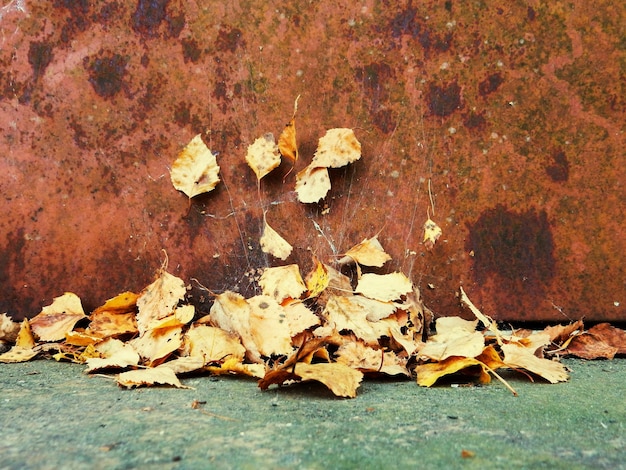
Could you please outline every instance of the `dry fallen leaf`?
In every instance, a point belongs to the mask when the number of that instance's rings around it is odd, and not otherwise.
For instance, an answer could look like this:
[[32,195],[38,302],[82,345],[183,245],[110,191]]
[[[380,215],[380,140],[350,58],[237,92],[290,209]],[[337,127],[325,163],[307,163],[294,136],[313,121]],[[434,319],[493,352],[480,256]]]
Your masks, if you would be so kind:
[[200,134],[197,134],[189,143],[178,156],[172,166],[170,173],[172,183],[175,188],[183,192],[190,198],[209,191],[213,190],[220,180],[218,175],[220,168],[217,163],[216,157],[204,143]]
[[125,372],[118,374],[116,378],[118,385],[123,387],[130,388],[142,386],[159,384],[164,385],[170,385],[179,388],[189,389],[191,387],[183,386],[172,369],[166,366],[162,365],[154,368],[141,369]]
[[241,362],[245,354],[245,349],[236,335],[227,332],[219,328],[203,325],[194,325],[186,333],[184,339],[186,355],[202,358],[205,364],[210,363],[218,363],[230,358],[234,358]]
[[264,294],[271,296],[278,302],[281,303],[286,299],[298,299],[308,290],[302,279],[298,264],[291,264],[289,265],[274,267],[269,267],[265,268],[259,280],[259,284]]
[[270,254],[279,259],[284,260],[288,258],[292,251],[293,247],[283,238],[269,225],[264,216],[264,227],[263,234],[260,240],[260,245],[263,252]]
[[294,109],[292,118],[288,124],[286,125],[279,138],[278,144],[278,148],[282,156],[289,159],[294,164],[298,158],[298,151],[296,137],[295,117],[297,112],[298,103],[300,96],[299,94],[294,103]]
[[355,262],[361,265],[377,267],[382,267],[385,262],[391,260],[391,256],[386,253],[377,238],[377,236],[363,240],[362,242],[356,245],[346,252],[343,258],[338,261],[339,265]]
[[128,342],[140,355],[143,361],[148,365],[152,366],[160,363],[176,350],[182,346],[182,326],[166,328],[153,330],[149,330],[137,338]]
[[431,250],[434,246],[437,241],[442,235],[442,229],[432,220],[429,218],[424,224],[424,235],[423,242],[427,250]]
[[68,292],[61,296],[54,299],[53,303],[43,308],[39,314],[30,320],[30,325],[34,334],[42,341],[59,341],[65,339],[66,333],[70,332],[78,321],[86,317],[83,310],[79,297],[72,293]]
[[275,370],[268,372],[265,376],[259,383],[259,387],[264,390],[274,383],[280,385],[289,380],[299,380],[306,381],[311,380],[320,382],[330,389],[336,396],[352,398],[356,397],[356,391],[363,377],[361,372],[344,364],[336,363],[323,363],[309,364],[298,362],[288,370],[282,369]]
[[160,320],[172,314],[176,306],[186,293],[186,288],[184,282],[179,278],[168,273],[163,269],[161,269],[155,281],[143,290],[136,302],[138,307],[137,322],[139,333],[144,334],[153,322]]
[[324,198],[330,189],[331,185],[328,170],[324,167],[314,167],[308,166],[296,174],[296,180],[295,189],[299,201],[303,203],[315,203]]
[[245,159],[248,164],[256,174],[258,181],[265,176],[280,165],[280,159],[279,148],[276,144],[273,133],[267,133],[262,137],[258,138],[248,147]]
[[361,144],[356,138],[353,129],[343,128],[329,129],[324,136],[319,139],[318,146],[313,159],[311,163],[311,167],[339,168],[360,159],[361,155]]
[[423,347],[419,352],[419,356],[438,361],[442,361],[452,356],[466,357],[473,358],[481,354],[485,345],[485,340],[484,336],[481,332],[475,331],[478,322],[465,320],[459,317],[441,317],[436,320],[436,328],[437,334],[430,337]]
[[259,295],[248,299],[250,310],[249,325],[250,323],[250,332],[259,352],[263,356],[269,357],[273,355],[290,355],[293,351],[293,347],[291,343],[291,333],[284,308],[271,297],[266,295]]
[[381,274],[367,273],[362,275],[358,282],[355,293],[359,293],[369,298],[385,302],[399,299],[413,290],[412,282],[402,272],[394,272],[389,274]]
[[34,357],[40,352],[41,348],[37,346],[34,340],[28,319],[25,319],[19,326],[19,331],[15,339],[15,343],[10,350],[0,355],[0,362],[7,363],[15,363],[28,361]]
[[367,346],[359,341],[351,341],[343,344],[337,351],[337,362],[351,367],[365,373],[383,373],[389,375],[400,375],[411,376],[406,367],[407,360],[399,358],[396,354],[390,351],[378,350]]
[[540,376],[552,383],[562,382],[568,379],[567,371],[564,365],[555,361],[538,357],[534,355],[534,351],[518,343],[508,343],[501,346],[502,351],[504,355],[503,361],[506,367],[517,369],[523,369]]

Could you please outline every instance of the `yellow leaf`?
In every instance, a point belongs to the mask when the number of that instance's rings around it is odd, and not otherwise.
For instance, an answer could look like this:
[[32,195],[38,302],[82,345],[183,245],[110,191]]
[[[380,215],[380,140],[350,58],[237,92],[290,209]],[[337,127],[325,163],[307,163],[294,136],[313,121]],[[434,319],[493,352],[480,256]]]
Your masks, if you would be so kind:
[[352,129],[344,128],[329,129],[324,136],[319,139],[318,146],[311,164],[312,167],[340,168],[361,158],[361,145],[356,138]]
[[442,234],[442,229],[433,221],[429,218],[424,224],[424,237],[423,242],[427,250],[431,250],[435,244]]
[[274,355],[289,355],[293,352],[293,348],[291,344],[291,334],[285,310],[271,297],[264,295],[258,295],[247,300],[250,307],[250,332],[260,354],[267,357]]
[[172,183],[175,188],[183,192],[190,198],[209,191],[213,190],[220,180],[218,175],[220,169],[217,164],[216,157],[204,143],[199,133],[189,143],[178,156],[172,166],[170,173]]
[[453,356],[458,356],[475,358],[481,354],[485,345],[485,339],[482,333],[475,330],[478,321],[471,321],[465,320],[459,317],[441,317],[436,320],[436,326],[437,334],[430,337],[423,347],[419,350],[419,356],[435,360],[441,361]]
[[255,173],[259,181],[262,178],[280,165],[280,160],[279,147],[276,145],[273,133],[268,133],[262,137],[258,138],[248,147],[245,159],[249,166]]
[[204,368],[215,375],[232,374],[239,374],[259,378],[263,378],[266,372],[266,366],[263,364],[244,364],[235,358],[229,358],[218,366],[213,366],[209,365]]
[[20,330],[20,325],[18,322],[14,322],[7,314],[8,313],[0,314],[0,340],[10,343],[14,343],[16,339],[17,335]]
[[295,189],[299,201],[303,203],[315,203],[324,198],[331,187],[330,179],[327,168],[323,167],[316,167],[308,166],[296,174],[296,180]]
[[175,309],[174,313],[160,320],[155,320],[148,325],[148,329],[153,329],[168,328],[185,325],[193,319],[195,312],[195,307],[192,305],[183,305]]
[[346,252],[344,257],[337,262],[340,264],[346,264],[352,261],[365,266],[382,267],[385,262],[391,260],[391,256],[386,253],[376,236],[369,239],[365,239],[360,243],[356,245]]
[[363,375],[360,371],[354,369],[344,364],[336,363],[320,363],[312,364],[298,363],[294,366],[293,373],[304,381],[314,380],[323,384],[331,390],[336,396],[352,398],[356,397],[356,391],[362,381]]
[[132,340],[129,343],[140,355],[148,365],[152,365],[165,358],[182,346],[182,327],[173,327],[154,330],[149,330],[139,337]]
[[0,355],[0,362],[5,363],[17,363],[24,362],[28,361],[34,357],[40,352],[41,348],[40,346],[32,348],[26,348],[19,346],[13,346],[10,350]]
[[137,300],[138,313],[137,316],[137,322],[139,333],[142,334],[148,329],[151,323],[169,316],[173,313],[174,309],[180,300],[184,297],[186,290],[184,282],[179,278],[168,273],[164,270],[160,270],[158,277],[154,282],[144,289]]
[[216,296],[213,306],[211,308],[209,316],[212,324],[228,332],[236,334],[240,338],[242,343],[246,350],[246,357],[253,362],[263,362],[250,330],[250,323],[251,307],[244,297],[237,293],[230,291],[226,291]]
[[189,389],[189,387],[182,385],[171,368],[161,365],[161,366],[153,368],[135,370],[121,373],[116,378],[118,385],[129,388],[148,385],[147,386],[158,384],[165,385],[170,385],[179,388]]
[[398,272],[380,275],[371,273],[363,274],[357,285],[355,292],[360,293],[367,297],[385,302],[399,299],[402,296],[413,290],[412,282],[402,273]]
[[87,368],[86,372],[89,373],[105,369],[123,369],[130,366],[135,366],[139,364],[140,356],[130,344],[126,344],[116,339],[111,338],[95,346],[95,349],[102,357],[91,357],[86,359]]
[[87,346],[102,341],[103,338],[92,334],[86,331],[72,331],[67,333],[66,332],[65,344],[77,346]]
[[103,312],[118,313],[125,313],[134,312],[139,295],[132,292],[126,291],[106,301],[105,304],[95,309],[91,314],[98,314]]
[[317,297],[319,295],[328,287],[330,280],[329,272],[325,265],[315,258],[315,268],[306,276],[307,298]]
[[300,301],[295,301],[283,306],[283,308],[286,314],[290,335],[292,337],[305,330],[320,323],[320,318],[316,315]]
[[363,339],[368,345],[377,345],[379,336],[371,325],[367,320],[368,311],[361,303],[357,301],[355,296],[331,296],[328,301],[325,309],[322,314],[326,321],[326,326],[334,329],[339,332],[343,330],[350,330],[359,338]]
[[263,234],[260,240],[260,245],[263,252],[266,253],[271,254],[277,258],[284,260],[291,254],[293,247],[276,232],[267,222],[264,217],[264,227]]
[[35,335],[42,341],[57,341],[65,339],[66,333],[72,330],[77,322],[86,316],[84,313],[79,297],[72,293],[67,293],[54,299],[52,304],[43,308],[41,312],[30,321],[30,325]]
[[30,324],[28,319],[24,319],[19,328],[19,331],[16,340],[15,345],[27,349],[34,348],[36,344],[35,340],[34,340]]
[[298,264],[291,264],[277,267],[269,267],[265,268],[259,280],[259,284],[262,289],[263,294],[271,296],[279,303],[288,298],[294,299],[298,299],[307,289],[301,276]]
[[234,358],[241,362],[245,354],[245,349],[242,345],[238,337],[219,328],[203,325],[195,325],[190,328],[185,335],[184,341],[185,345],[185,352],[190,356],[199,357],[203,359],[204,363],[221,362],[229,358]]
[[515,369],[524,369],[542,377],[552,383],[562,382],[568,379],[567,371],[564,365],[558,362],[538,357],[534,355],[532,350],[518,343],[501,344],[501,348],[504,355],[503,362],[505,366]]
[[117,313],[113,311],[101,311],[99,312],[93,312],[90,317],[91,321],[85,332],[105,338],[123,335],[123,334],[138,333],[136,313]]
[[452,374],[464,369],[475,366],[479,366],[479,378],[482,383],[489,383],[490,377],[482,363],[473,357],[465,357],[451,356],[442,361],[417,365],[414,372],[417,374],[417,382],[419,386],[430,387],[440,378],[446,375]]

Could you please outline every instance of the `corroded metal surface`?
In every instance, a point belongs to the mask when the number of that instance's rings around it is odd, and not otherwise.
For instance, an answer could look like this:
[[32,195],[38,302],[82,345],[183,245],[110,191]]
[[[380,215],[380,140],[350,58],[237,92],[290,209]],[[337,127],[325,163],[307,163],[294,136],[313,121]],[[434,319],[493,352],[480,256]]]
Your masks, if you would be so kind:
[[[259,249],[263,210],[269,223],[296,247],[288,261],[310,267],[312,254],[326,260],[380,231],[379,240],[393,257],[386,269],[403,269],[421,287],[427,304],[439,315],[459,314],[457,291],[462,284],[472,300],[490,316],[510,320],[625,319],[624,153],[623,32],[624,8],[619,2],[521,3],[291,1],[278,5],[259,1],[208,2],[153,0],[107,2],[10,0],[0,9],[0,71],[1,187],[4,210],[0,225],[0,311],[29,317],[67,289],[79,294],[88,310],[122,290],[138,290],[148,284],[167,253],[170,272],[187,280],[194,278],[211,290],[237,289],[247,294],[254,290],[254,270],[276,262]],[[301,93],[297,122],[300,157],[295,170],[306,166],[326,128],[353,127],[363,146],[363,159],[345,168],[331,171],[332,191],[320,205],[299,204],[293,191],[294,173],[284,164],[257,189],[256,177],[243,160],[248,143],[268,132],[278,134],[291,117],[295,97]],[[215,191],[191,201],[171,187],[168,169],[180,150],[199,132],[218,157],[222,181]],[[443,228],[443,236],[431,251],[424,250],[422,226],[429,214]],[[191,292],[202,303],[202,289]]]

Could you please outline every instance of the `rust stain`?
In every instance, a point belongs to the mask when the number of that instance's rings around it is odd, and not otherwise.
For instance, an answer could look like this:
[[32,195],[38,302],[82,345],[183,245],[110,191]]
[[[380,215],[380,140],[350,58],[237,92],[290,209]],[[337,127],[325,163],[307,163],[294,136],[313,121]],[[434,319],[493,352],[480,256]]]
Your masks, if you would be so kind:
[[[439,315],[460,313],[456,295],[460,283],[485,312],[502,319],[563,320],[563,315],[607,320],[624,319],[625,242],[623,138],[624,98],[621,88],[619,6],[611,1],[532,4],[487,1],[462,6],[454,2],[294,2],[272,5],[262,1],[197,3],[162,0],[103,2],[48,0],[28,4],[28,12],[12,11],[3,16],[4,40],[0,55],[0,194],[5,208],[0,227],[0,308],[16,316],[31,316],[67,289],[79,294],[87,311],[120,291],[143,289],[168,252],[170,272],[218,291],[228,289],[256,292],[255,274],[260,267],[277,263],[258,247],[264,210],[273,226],[296,247],[288,261],[310,266],[312,254],[330,262],[352,245],[376,233],[393,260],[384,269],[406,271],[421,288],[427,303]],[[319,138],[331,127],[353,127],[363,148],[363,158],[350,167],[331,171],[332,190],[321,204],[299,205],[293,193],[293,175],[310,162]],[[217,155],[222,182],[212,194],[189,201],[170,186],[168,169],[178,152],[198,132]],[[297,120],[300,159],[283,184],[290,165],[283,165],[257,188],[256,179],[243,160],[247,145],[268,131],[278,135],[290,118],[297,95],[300,99]],[[432,252],[422,246],[422,226],[429,213],[445,232]],[[196,283],[189,295],[205,310],[211,299]],[[428,180],[436,210],[433,215]]]

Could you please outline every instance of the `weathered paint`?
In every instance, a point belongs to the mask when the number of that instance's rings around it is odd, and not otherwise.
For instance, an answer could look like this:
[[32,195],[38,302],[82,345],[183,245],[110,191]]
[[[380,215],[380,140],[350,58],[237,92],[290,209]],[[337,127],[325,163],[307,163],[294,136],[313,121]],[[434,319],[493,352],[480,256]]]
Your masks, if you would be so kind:
[[[557,3],[342,1],[289,1],[277,6],[260,1],[206,2],[159,0],[103,2],[50,0],[35,2],[8,2],[0,11],[0,150],[0,192],[5,206],[0,224],[0,309],[19,317],[33,315],[65,290],[76,292],[89,310],[122,290],[139,290],[149,283],[167,253],[170,271],[188,281],[193,278],[213,291],[232,289],[254,293],[256,269],[277,262],[260,251],[259,243],[264,209],[269,223],[296,247],[288,261],[310,267],[312,254],[326,260],[380,231],[379,239],[394,259],[386,268],[404,270],[422,289],[427,303],[438,315],[459,314],[457,291],[461,284],[484,313],[506,320],[626,319],[624,204],[624,95],[621,86],[621,6],[610,1]],[[297,124],[300,157],[296,171],[306,166],[326,128],[353,127],[363,145],[363,159],[345,168],[331,171],[332,191],[319,206],[297,203],[288,163],[262,181],[260,198],[254,174],[243,161],[247,145],[268,131],[277,135],[291,117],[295,97],[300,94]],[[217,155],[223,181],[213,192],[189,201],[170,184],[168,167],[185,144],[198,132]],[[443,236],[430,253],[422,245],[422,226],[429,214],[443,228]],[[194,282],[193,297],[204,309],[211,297]]]

